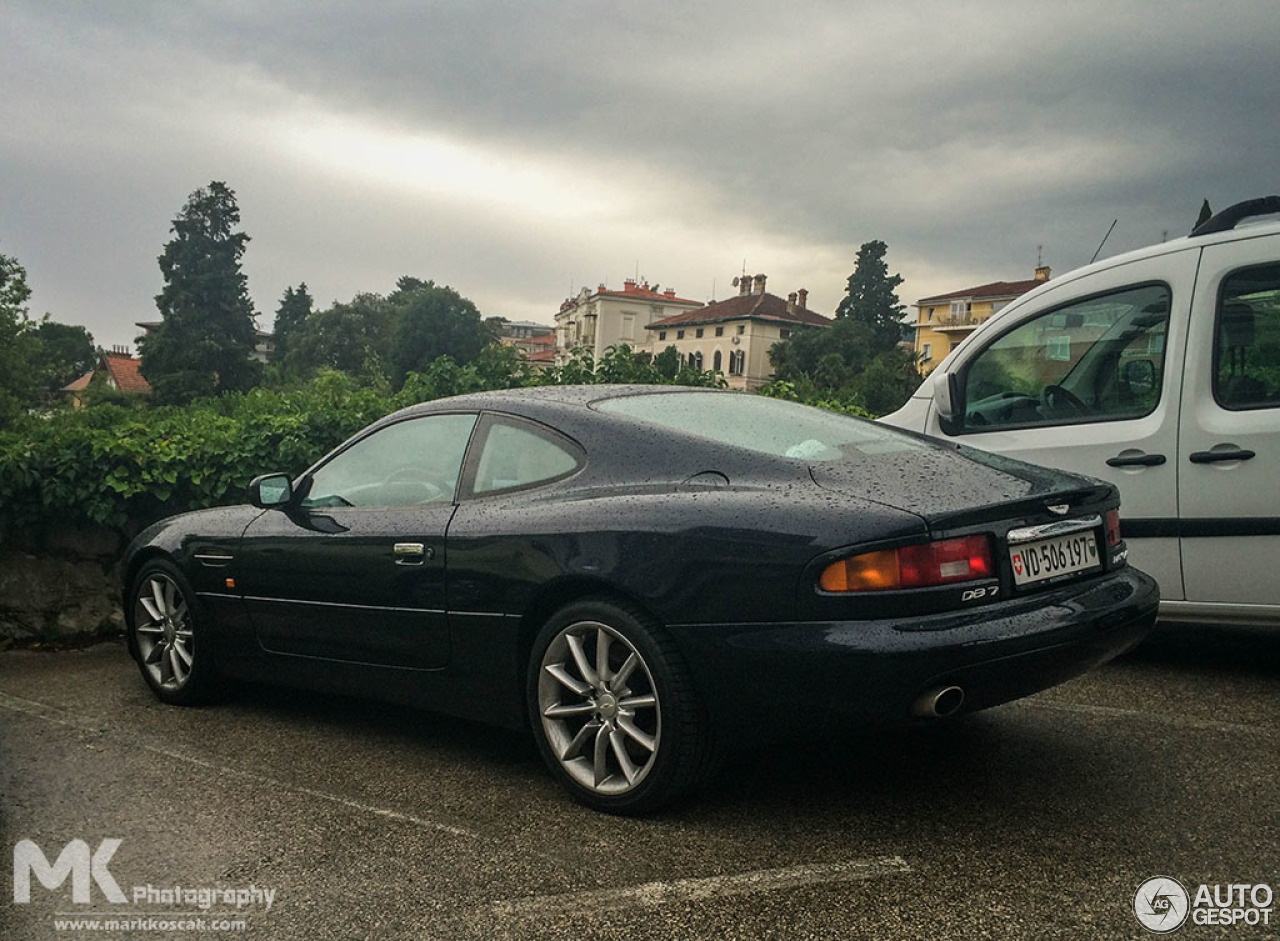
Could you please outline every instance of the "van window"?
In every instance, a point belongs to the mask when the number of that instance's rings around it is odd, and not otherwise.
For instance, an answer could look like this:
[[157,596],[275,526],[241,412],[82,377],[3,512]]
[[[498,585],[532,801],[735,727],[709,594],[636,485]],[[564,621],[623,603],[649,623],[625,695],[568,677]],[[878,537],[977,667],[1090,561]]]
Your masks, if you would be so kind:
[[1168,286],[1154,283],[1090,298],[1043,313],[999,337],[971,361],[964,373],[965,412],[962,430],[973,432],[997,428],[1074,424],[1140,417],[1151,412],[1158,402],[1164,373],[1165,341],[1171,298]]
[[1236,271],[1226,279],[1221,292],[1216,316],[1213,389],[1215,398],[1222,407],[1233,410],[1280,407],[1280,263]]

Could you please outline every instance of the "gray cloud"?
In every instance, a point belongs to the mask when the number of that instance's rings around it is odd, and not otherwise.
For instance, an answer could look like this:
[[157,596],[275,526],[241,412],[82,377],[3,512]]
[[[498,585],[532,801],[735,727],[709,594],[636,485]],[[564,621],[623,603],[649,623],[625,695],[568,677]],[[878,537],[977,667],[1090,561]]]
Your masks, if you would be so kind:
[[861,241],[887,240],[890,266],[906,275],[903,301],[985,280],[1028,276],[1038,250],[1060,272],[1087,261],[1113,219],[1119,220],[1105,254],[1185,233],[1205,196],[1217,206],[1277,190],[1270,171],[1280,132],[1267,98],[1280,81],[1274,50],[1280,27],[1271,4],[1250,2],[1082,3],[977,2],[643,4],[578,0],[531,4],[464,1],[385,5],[294,3],[8,4],[0,110],[0,248],[29,267],[34,310],[88,325],[104,344],[131,340],[133,321],[154,316],[158,254],[187,193],[215,178],[236,188],[251,241],[245,267],[265,322],[285,286],[305,279],[322,302],[389,287],[400,273],[450,282],[488,312],[548,319],[571,286],[640,273],[697,298],[724,292],[744,260],[781,291],[807,284],[817,309],[834,309]]

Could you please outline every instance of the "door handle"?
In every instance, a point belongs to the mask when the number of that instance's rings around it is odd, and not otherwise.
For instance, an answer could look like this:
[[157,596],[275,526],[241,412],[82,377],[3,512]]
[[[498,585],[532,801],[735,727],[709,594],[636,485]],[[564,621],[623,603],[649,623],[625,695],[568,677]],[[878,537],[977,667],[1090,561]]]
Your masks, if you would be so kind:
[[1118,455],[1106,460],[1107,465],[1113,467],[1140,466],[1159,466],[1165,464],[1167,459],[1164,454],[1141,454],[1137,455]]
[[1228,450],[1214,450],[1193,452],[1188,456],[1191,462],[1197,464],[1204,464],[1229,461],[1241,461],[1250,459],[1256,456],[1254,451],[1246,449],[1235,448]]
[[434,557],[434,549],[421,543],[402,542],[393,544],[393,554],[397,565],[422,565],[425,561]]

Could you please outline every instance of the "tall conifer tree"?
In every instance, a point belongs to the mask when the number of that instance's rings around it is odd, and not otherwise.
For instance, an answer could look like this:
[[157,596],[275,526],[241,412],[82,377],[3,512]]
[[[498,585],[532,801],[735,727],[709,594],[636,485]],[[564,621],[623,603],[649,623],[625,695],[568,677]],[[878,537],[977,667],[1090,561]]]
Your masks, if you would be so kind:
[[140,339],[143,374],[152,385],[157,402],[180,404],[199,396],[251,388],[260,376],[260,364],[251,358],[256,339],[255,314],[240,261],[250,236],[236,229],[241,218],[234,193],[225,183],[215,181],[193,193],[172,226],[173,237],[166,245],[158,261],[166,284],[155,300],[164,320],[156,332]]

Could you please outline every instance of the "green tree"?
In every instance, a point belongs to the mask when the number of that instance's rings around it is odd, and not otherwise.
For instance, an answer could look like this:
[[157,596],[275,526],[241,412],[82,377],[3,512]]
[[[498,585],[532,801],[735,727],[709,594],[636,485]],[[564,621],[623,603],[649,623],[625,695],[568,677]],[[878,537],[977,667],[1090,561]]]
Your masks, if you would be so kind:
[[893,349],[902,337],[902,318],[906,308],[899,300],[895,290],[904,281],[899,274],[889,275],[885,257],[888,247],[883,241],[875,240],[863,244],[858,251],[855,269],[848,279],[846,295],[837,307],[836,314],[837,319],[850,319],[870,328],[876,352]]
[[100,354],[91,334],[84,326],[63,324],[50,320],[46,314],[34,331],[41,345],[38,366],[47,392],[54,393],[70,382],[93,369]]
[[397,282],[397,289],[388,299],[396,309],[392,348],[393,379],[398,388],[410,372],[421,371],[440,356],[449,356],[458,363],[464,365],[474,360],[493,338],[473,302],[462,296],[453,288],[405,276]]
[[288,349],[283,361],[285,371],[295,375],[307,375],[324,368],[340,371],[354,376],[382,373],[390,344],[390,334],[396,311],[388,299],[378,294],[362,293],[347,303],[335,303],[327,310],[314,312],[299,323],[289,336]]
[[676,346],[670,344],[654,357],[654,365],[658,373],[665,379],[674,379],[681,369],[682,359]]
[[283,361],[287,356],[291,337],[313,312],[313,299],[309,293],[306,285],[303,281],[297,288],[287,287],[277,310],[273,327],[274,347],[274,359]]
[[906,403],[921,381],[914,353],[903,349],[892,349],[879,354],[862,372],[851,380],[847,387],[853,398],[874,416],[881,416],[896,410]]
[[852,318],[841,318],[828,328],[813,328],[795,331],[788,339],[774,344],[769,353],[774,369],[774,379],[796,383],[802,376],[834,386],[839,386],[864,369],[875,355],[875,336],[872,328],[859,320]]
[[521,350],[514,346],[504,346],[493,342],[484,348],[470,364],[486,389],[501,389],[516,388],[532,384],[537,370],[529,364]]
[[254,386],[260,374],[260,364],[251,358],[255,343],[255,315],[240,262],[250,237],[236,229],[240,216],[234,192],[224,183],[215,181],[193,193],[172,226],[173,237],[166,245],[158,261],[166,284],[155,300],[164,320],[155,332],[141,338],[142,372],[152,386],[158,403],[180,403],[217,392],[242,391]]
[[31,293],[26,280],[26,271],[16,259],[0,253],[0,428],[8,426],[19,416],[39,402],[42,382],[40,374],[33,366],[40,354],[41,345],[26,305]]
[[492,339],[497,340],[503,335],[503,325],[511,322],[507,317],[497,316],[484,317],[484,322],[491,335]]
[[649,384],[661,382],[662,377],[647,355],[634,353],[628,344],[618,344],[607,348],[603,353],[595,371],[595,383],[636,383]]

